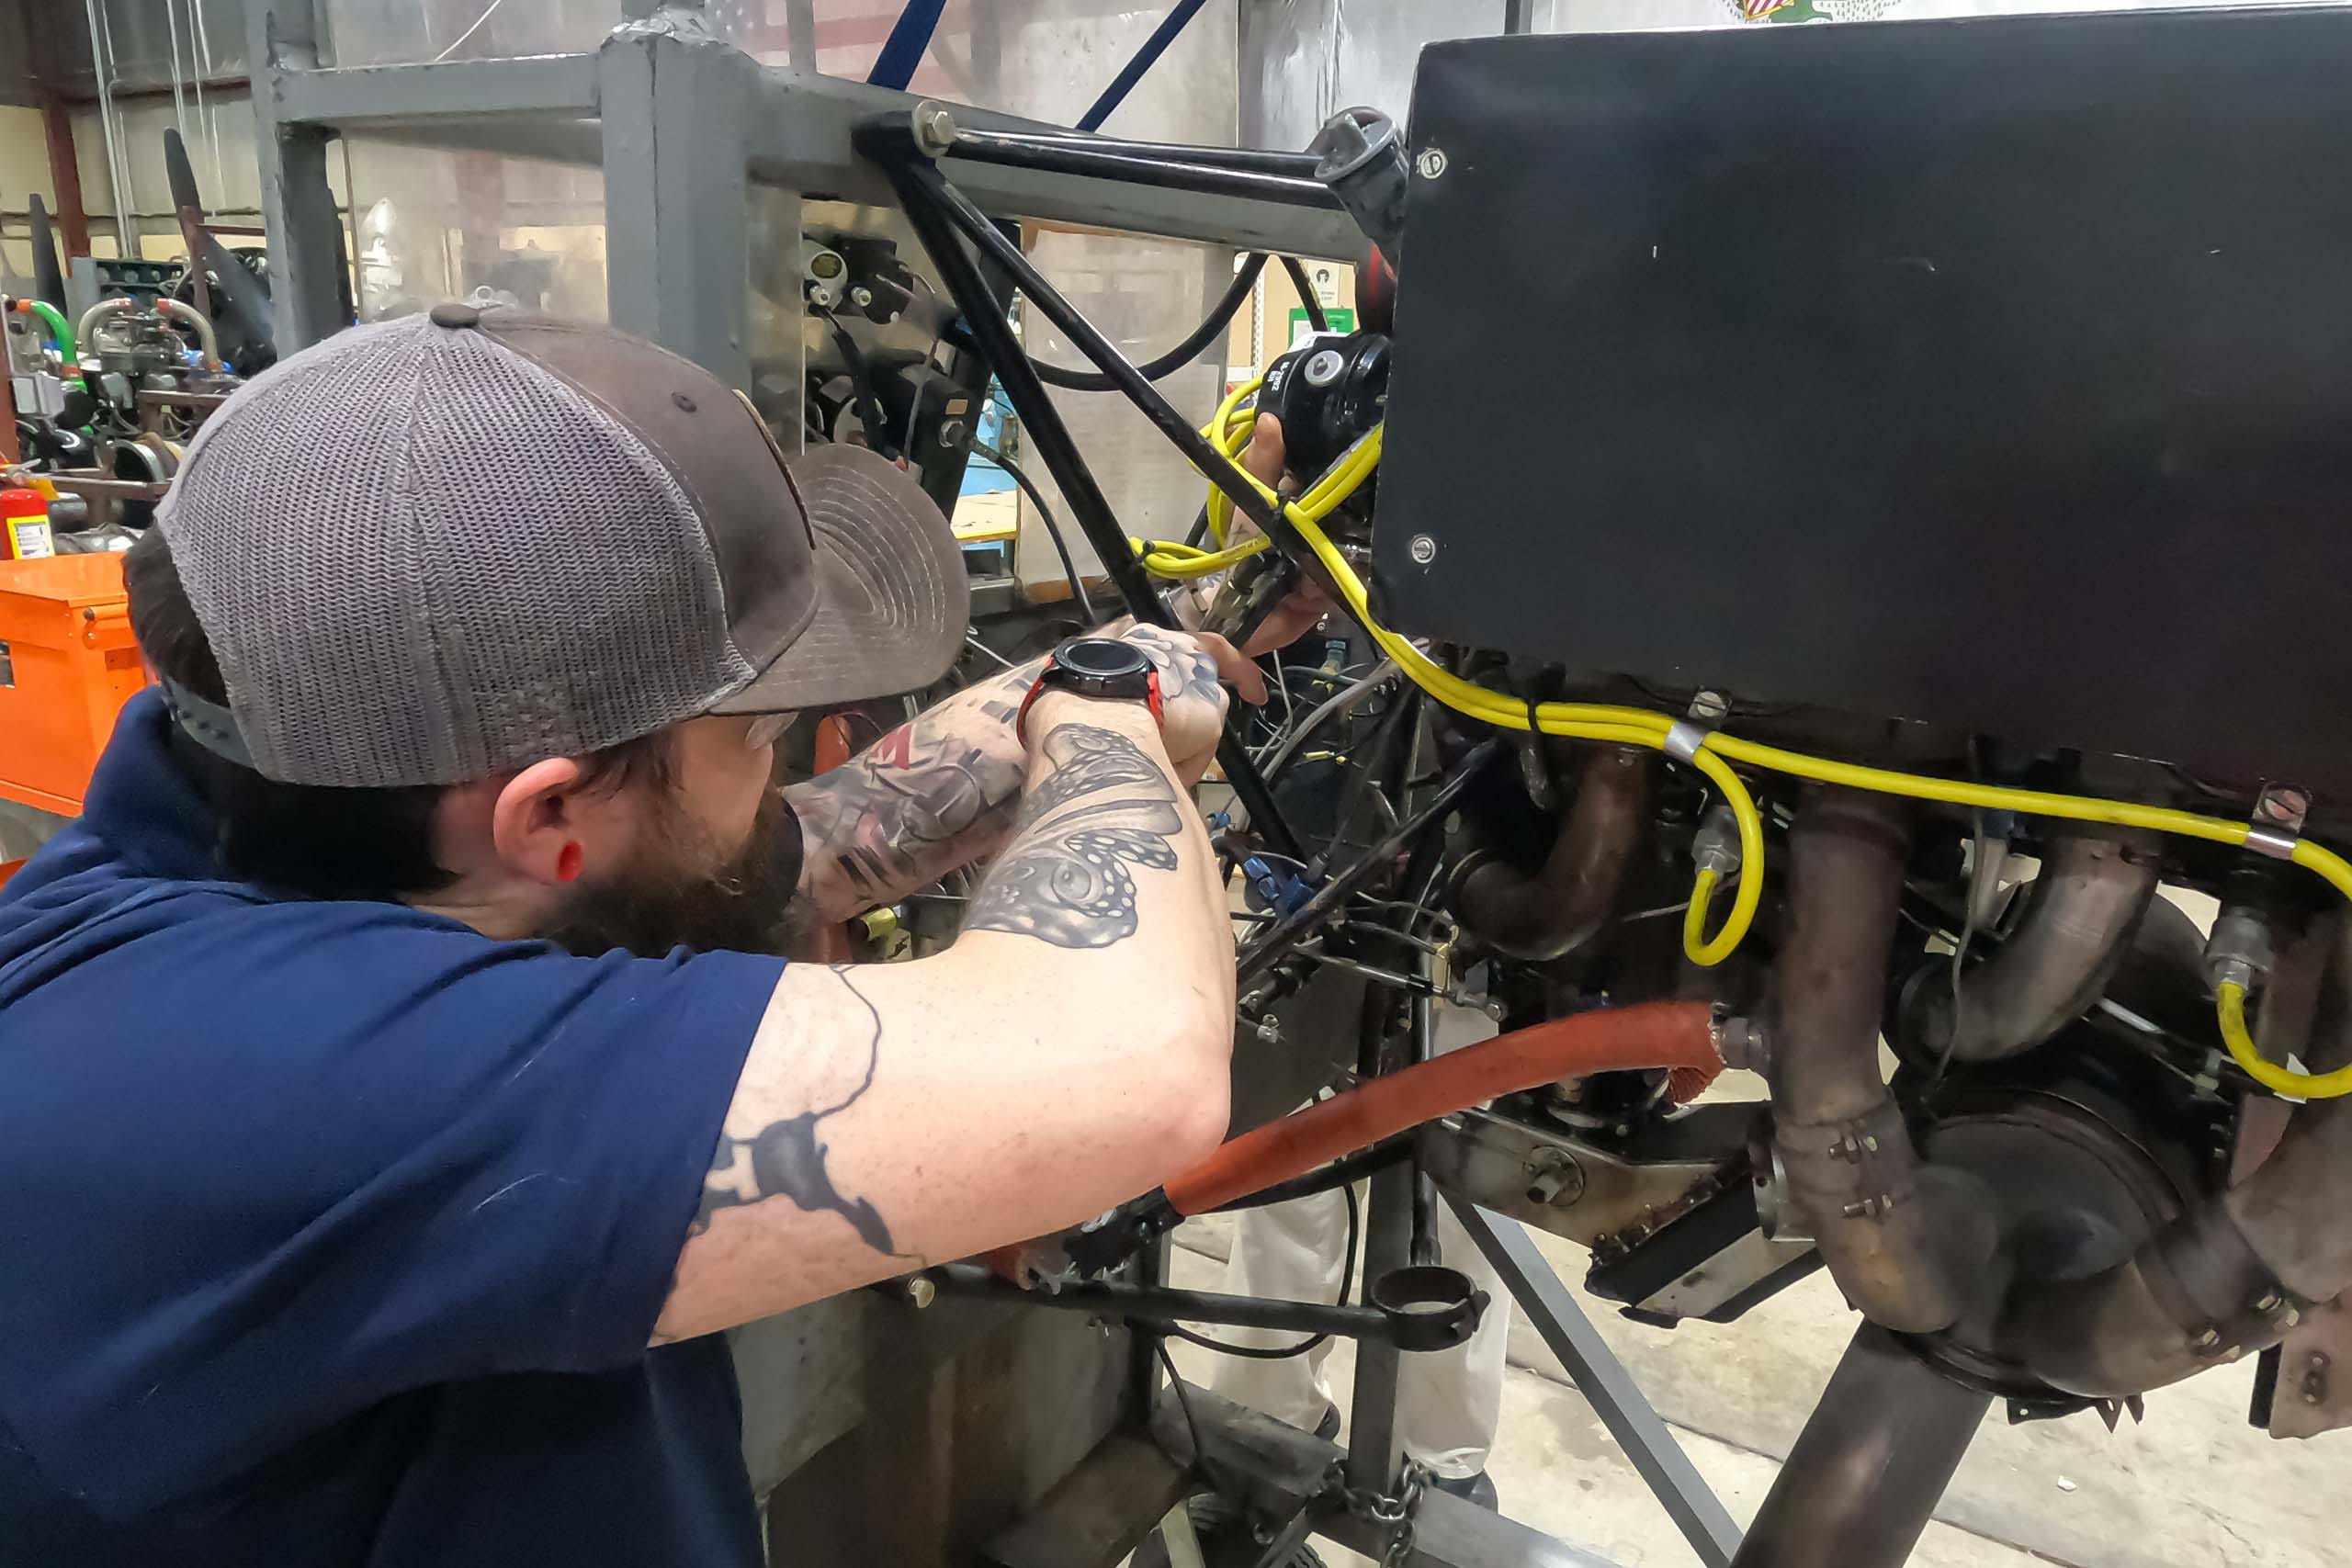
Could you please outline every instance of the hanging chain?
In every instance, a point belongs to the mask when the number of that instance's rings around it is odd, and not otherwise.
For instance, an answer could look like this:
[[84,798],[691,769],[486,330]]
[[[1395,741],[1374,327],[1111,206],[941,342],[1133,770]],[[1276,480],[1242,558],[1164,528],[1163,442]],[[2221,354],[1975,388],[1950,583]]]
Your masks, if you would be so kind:
[[1385,1531],[1385,1542],[1378,1561],[1382,1568],[1401,1568],[1410,1558],[1414,1550],[1415,1521],[1427,1473],[1420,1465],[1408,1460],[1404,1465],[1398,1491],[1395,1495],[1346,1486],[1343,1475],[1335,1465],[1330,1485],[1341,1495],[1350,1512]]

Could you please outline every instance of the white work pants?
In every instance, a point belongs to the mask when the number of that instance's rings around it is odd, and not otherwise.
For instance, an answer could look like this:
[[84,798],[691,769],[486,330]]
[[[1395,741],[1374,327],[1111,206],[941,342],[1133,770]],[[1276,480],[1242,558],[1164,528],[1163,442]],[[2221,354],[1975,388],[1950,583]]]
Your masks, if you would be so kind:
[[[1399,1377],[1397,1427],[1406,1454],[1441,1477],[1460,1480],[1484,1469],[1498,1428],[1512,1302],[1482,1255],[1464,1233],[1448,1205],[1439,1202],[1436,1233],[1442,1263],[1463,1272],[1491,1299],[1471,1339],[1448,1350],[1404,1354]],[[1235,1293],[1290,1300],[1330,1302],[1336,1298],[1347,1236],[1345,1200],[1338,1190],[1238,1213],[1223,1290]],[[1314,1430],[1332,1396],[1322,1369],[1331,1340],[1301,1356],[1272,1361],[1218,1357],[1213,1391],[1303,1429]],[[1297,1341],[1296,1333],[1226,1327],[1215,1332],[1233,1343],[1276,1347]],[[1351,1288],[1351,1300],[1360,1300],[1360,1284]]]

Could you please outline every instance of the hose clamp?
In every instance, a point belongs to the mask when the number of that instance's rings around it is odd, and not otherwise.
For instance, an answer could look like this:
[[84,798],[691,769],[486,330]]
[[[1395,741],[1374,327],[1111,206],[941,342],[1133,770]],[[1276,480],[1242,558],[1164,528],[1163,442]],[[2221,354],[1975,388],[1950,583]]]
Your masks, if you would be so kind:
[[1671,724],[1663,739],[1662,748],[1667,754],[1686,764],[1693,761],[1697,754],[1712,738],[1712,731],[1687,720],[1677,720]]
[[2267,826],[2253,826],[2248,829],[2244,843],[2246,848],[2272,859],[2290,862],[2301,838],[2296,833]]

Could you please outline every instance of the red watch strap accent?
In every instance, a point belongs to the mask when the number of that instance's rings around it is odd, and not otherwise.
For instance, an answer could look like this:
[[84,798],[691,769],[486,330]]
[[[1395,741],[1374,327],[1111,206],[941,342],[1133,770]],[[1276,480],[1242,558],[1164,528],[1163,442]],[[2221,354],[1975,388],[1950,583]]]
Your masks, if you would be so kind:
[[[1042,671],[1024,696],[1016,714],[1015,728],[1016,740],[1026,748],[1025,724],[1028,712],[1047,686]],[[1155,668],[1148,673],[1147,682],[1147,705],[1157,726],[1164,727],[1164,705],[1159,673]]]
[[1040,675],[1035,680],[1019,706],[1016,716],[1015,728],[1017,742],[1026,748],[1025,726],[1027,714],[1046,687],[1042,671]]

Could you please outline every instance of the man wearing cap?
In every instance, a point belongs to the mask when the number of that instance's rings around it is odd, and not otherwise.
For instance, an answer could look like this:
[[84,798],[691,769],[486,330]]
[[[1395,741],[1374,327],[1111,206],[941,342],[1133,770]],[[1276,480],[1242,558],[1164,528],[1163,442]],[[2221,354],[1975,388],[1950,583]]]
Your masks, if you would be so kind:
[[[452,306],[337,335],[257,378],[207,423],[127,573],[132,625],[159,684],[128,705],[77,821],[0,892],[0,1560],[34,1565],[759,1564],[724,1328],[848,1288],[1075,1224],[1197,1161],[1223,1134],[1234,978],[1222,886],[1187,791],[1216,744],[1227,676],[1250,690],[1255,672],[1219,643],[1148,628],[1080,644],[937,706],[834,773],[776,792],[771,744],[792,711],[919,688],[942,676],[962,637],[967,591],[947,525],[908,477],[870,453],[831,446],[786,464],[748,403],[698,367],[618,333]],[[783,927],[885,903],[988,852],[963,936],[934,957],[854,968],[775,958]]]

